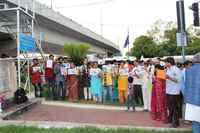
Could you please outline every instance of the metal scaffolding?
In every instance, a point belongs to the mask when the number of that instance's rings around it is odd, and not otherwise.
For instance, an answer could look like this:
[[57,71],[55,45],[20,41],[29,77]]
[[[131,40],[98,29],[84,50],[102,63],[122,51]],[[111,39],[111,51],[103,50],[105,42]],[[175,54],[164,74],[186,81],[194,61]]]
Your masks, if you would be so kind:
[[[5,0],[1,0],[0,3],[0,32],[7,34],[9,34],[16,41],[15,45],[17,64],[17,74],[18,80],[17,78],[18,84],[18,88],[22,87],[21,84],[21,72],[23,65],[22,61],[23,62],[25,61],[24,65],[25,64],[27,64],[28,73],[25,85],[26,88],[28,86],[30,92],[30,79],[29,70],[30,64],[28,56],[28,52],[20,50],[20,33],[24,33],[24,34],[32,36],[34,39],[34,30],[35,8],[35,0],[32,0],[32,4],[30,9],[27,7],[22,7],[21,4],[21,0],[18,0],[18,4],[16,5],[12,4]],[[24,55],[24,60],[23,60],[20,59],[20,55]],[[37,48],[39,51],[41,50],[36,43]],[[40,52],[41,54],[44,52]]]

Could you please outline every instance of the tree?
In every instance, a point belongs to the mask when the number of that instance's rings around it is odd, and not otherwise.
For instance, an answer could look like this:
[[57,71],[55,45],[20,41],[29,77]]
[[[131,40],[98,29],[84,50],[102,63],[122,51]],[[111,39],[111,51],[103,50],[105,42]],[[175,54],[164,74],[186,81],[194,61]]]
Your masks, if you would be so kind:
[[195,54],[199,52],[200,52],[200,38],[196,37],[191,37],[190,40],[190,42],[186,48],[186,54],[191,55]]
[[64,51],[71,59],[76,65],[81,65],[84,59],[85,58],[88,51],[90,47],[90,44],[81,42],[82,43],[66,43],[64,46]]
[[[176,35],[177,31],[176,24],[173,22],[165,22],[161,20],[157,20],[153,25],[150,30],[147,31],[147,35],[142,35],[135,39],[134,44],[133,42],[133,47],[131,50],[131,55],[135,56],[139,59],[142,55],[147,58],[150,57],[157,57],[170,56],[181,55],[181,47],[177,47]],[[187,30],[188,41],[188,45],[186,48],[186,54],[188,55],[192,55],[197,53],[200,52],[200,31],[193,27],[194,26],[189,26],[189,28]]]
[[132,55],[138,58],[141,58],[139,57],[144,56],[146,58],[150,58],[155,56],[156,50],[156,43],[152,40],[154,39],[148,36],[141,36],[137,38],[136,38],[133,44],[133,48],[131,50]]
[[163,45],[163,50],[167,51],[168,54],[164,56],[171,56],[180,54],[180,52],[181,52],[179,47],[177,47],[176,37],[177,29],[175,28],[171,28],[173,29],[166,29],[164,32],[164,41],[160,44]]
[[147,30],[147,35],[153,38],[154,41],[159,44],[159,43],[163,42],[165,38],[164,33],[165,30],[167,29],[171,29],[176,27],[176,23],[172,22],[173,21],[167,22],[160,19],[158,20],[151,26],[150,30]]
[[164,45],[157,45],[156,47],[156,51],[157,51],[155,56],[153,57],[161,57],[166,56],[171,54],[164,48]]
[[200,30],[196,28],[192,25],[190,25],[187,29],[188,32],[191,37],[198,37],[199,39],[200,35]]

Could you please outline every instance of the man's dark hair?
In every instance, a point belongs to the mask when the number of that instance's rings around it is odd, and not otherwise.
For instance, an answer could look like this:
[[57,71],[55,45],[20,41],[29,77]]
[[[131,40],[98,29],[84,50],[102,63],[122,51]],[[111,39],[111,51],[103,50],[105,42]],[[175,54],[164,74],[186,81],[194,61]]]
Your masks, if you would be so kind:
[[192,64],[192,61],[187,60],[182,64],[185,66],[189,66],[187,65]]
[[172,65],[176,65],[175,62],[174,58],[173,57],[169,57],[164,61],[171,64]]
[[137,59],[133,62],[135,62],[139,63],[140,61],[141,60]]
[[36,58],[34,58],[33,61],[38,61],[38,59]]
[[54,55],[50,54],[49,57],[54,57]]
[[161,61],[161,58],[159,57],[156,59],[159,61]]
[[139,60],[138,63],[140,63],[140,64],[145,62],[143,60]]
[[177,67],[180,68],[183,66],[183,63],[179,63],[181,62],[177,63]]
[[110,64],[112,62],[108,60],[107,61],[106,59],[105,64]]
[[58,59],[59,60],[63,60],[63,57],[60,56]]

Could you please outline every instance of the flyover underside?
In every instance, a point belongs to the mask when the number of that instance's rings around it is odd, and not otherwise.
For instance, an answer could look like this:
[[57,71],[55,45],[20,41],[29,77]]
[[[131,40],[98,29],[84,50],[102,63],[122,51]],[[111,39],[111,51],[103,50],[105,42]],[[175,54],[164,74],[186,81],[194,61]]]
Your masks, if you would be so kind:
[[[56,44],[46,42],[42,42],[42,46],[41,44],[43,50],[45,54],[54,54],[61,55],[65,55],[63,46]],[[91,47],[88,52],[89,53],[96,53],[102,55],[108,54],[106,52],[102,50],[102,51],[95,49],[95,47]]]
[[[9,56],[16,57],[17,53],[17,46],[16,41],[12,36],[11,34],[4,33],[0,32],[0,55],[5,54]],[[42,49],[43,50],[45,54],[52,54],[61,55],[65,55],[63,47],[63,45],[56,44],[42,41],[41,45]],[[89,53],[95,53],[103,55],[107,54],[106,53],[106,52],[100,48],[96,47],[97,46],[92,46],[89,50],[88,54]],[[38,52],[37,50],[36,52]]]
[[44,37],[44,39],[46,42],[50,42],[55,44],[64,45],[65,43],[76,42],[85,42],[91,44],[93,50],[91,51],[95,51],[97,53],[104,53],[108,52],[112,53],[116,53],[119,51],[114,48],[103,43],[104,42],[98,42],[100,41],[91,38],[78,32],[74,31],[74,30],[57,23],[53,21],[50,21],[42,16],[38,15],[36,17],[37,23],[35,29],[36,34],[35,34],[39,40],[39,37],[40,33],[43,33]]
[[[41,46],[44,52],[45,53],[49,53],[53,54],[64,55],[64,52],[63,47],[65,43],[70,43],[85,42],[90,44],[91,48],[89,49],[89,53],[94,53],[102,55],[108,55],[108,53],[116,53],[117,51],[116,49],[108,45],[103,42],[96,40],[86,35],[82,34],[56,22],[39,15],[36,15],[36,19],[34,29],[34,34],[38,45],[40,41],[41,42]],[[16,12],[17,11],[14,10],[10,11],[1,11],[0,14],[5,16],[1,17],[0,18],[0,28],[1,26],[0,33],[0,54],[6,54],[10,56],[16,56],[17,51],[16,36]],[[23,21],[26,20],[26,15],[25,17],[23,13],[20,15],[20,27],[20,31],[26,33],[31,31],[29,30],[25,30],[31,25],[25,23],[30,21]]]

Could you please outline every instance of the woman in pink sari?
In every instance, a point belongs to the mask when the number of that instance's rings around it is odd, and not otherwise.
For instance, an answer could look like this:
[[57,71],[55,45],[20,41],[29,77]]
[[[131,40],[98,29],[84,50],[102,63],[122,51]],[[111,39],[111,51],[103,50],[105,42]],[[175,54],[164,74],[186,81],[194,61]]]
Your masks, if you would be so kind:
[[79,95],[79,91],[78,87],[79,87],[78,85],[79,83],[77,75],[78,75],[76,67],[74,63],[72,62],[70,65],[70,69],[68,69],[68,89],[69,91],[68,100],[74,102],[78,101]]
[[163,121],[164,123],[167,122],[167,109],[166,92],[166,84],[165,80],[158,77],[157,75],[157,71],[160,70],[164,70],[163,66],[157,65],[155,67],[155,76],[153,80],[153,87],[152,94],[151,107],[151,111],[152,119],[155,120],[159,121]]

